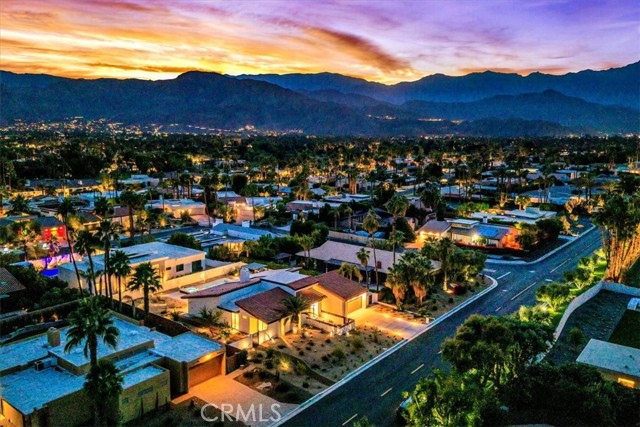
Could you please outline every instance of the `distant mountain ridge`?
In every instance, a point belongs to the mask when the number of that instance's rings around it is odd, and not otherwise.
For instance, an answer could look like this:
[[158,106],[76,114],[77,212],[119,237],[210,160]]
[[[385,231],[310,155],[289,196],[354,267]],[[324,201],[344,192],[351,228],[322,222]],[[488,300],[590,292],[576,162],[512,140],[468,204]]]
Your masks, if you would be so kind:
[[[71,79],[39,74],[17,74],[0,70],[0,124],[11,124],[16,120],[49,122],[77,116],[93,119],[103,118],[128,124],[187,125],[233,130],[250,125],[262,130],[295,131],[318,135],[413,136],[421,135],[558,136],[573,133],[640,133],[640,99],[640,78],[639,67],[639,63],[622,68],[596,72],[587,71],[565,76],[537,75],[534,80],[512,74],[476,73],[461,77],[429,76],[417,81],[389,86],[335,74],[239,76],[235,77],[205,72],[187,72],[174,79],[153,81],[132,79]],[[595,88],[589,97],[567,94],[582,91],[588,87]],[[535,81],[539,90],[518,93]],[[548,87],[539,81],[551,82],[561,90]]]
[[381,101],[399,104],[411,100],[420,100],[438,102],[465,102],[474,101],[498,95],[513,95],[542,92],[546,90],[553,90],[568,96],[578,97],[587,101],[609,105],[617,105],[640,109],[640,61],[623,67],[600,71],[588,70],[560,75],[543,74],[538,72],[523,76],[513,73],[500,73],[489,71],[468,74],[463,76],[448,76],[441,74],[430,75],[413,82],[402,82],[391,86],[333,73],[305,74],[283,74],[241,75],[236,78],[266,81],[293,90],[334,90],[347,94],[351,93],[368,96]]

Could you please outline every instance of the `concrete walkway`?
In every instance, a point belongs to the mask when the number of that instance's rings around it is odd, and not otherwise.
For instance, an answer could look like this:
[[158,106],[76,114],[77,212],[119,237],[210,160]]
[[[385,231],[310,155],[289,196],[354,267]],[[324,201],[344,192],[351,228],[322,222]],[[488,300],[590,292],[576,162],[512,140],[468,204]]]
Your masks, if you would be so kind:
[[424,323],[413,320],[408,320],[406,315],[376,304],[367,308],[366,310],[360,310],[348,316],[355,320],[356,327],[368,326],[375,327],[384,332],[388,332],[406,339],[412,336],[418,332],[427,329],[428,325]]
[[[240,383],[234,379],[245,371],[237,370],[226,376],[218,376],[211,379],[191,388],[190,392],[173,400],[174,403],[180,403],[193,397],[197,397],[209,403],[215,404],[219,408],[223,409],[222,404],[233,405],[233,411],[225,411],[236,419],[238,405],[245,414],[251,410],[251,405],[254,405],[256,417],[256,421],[239,419],[249,426],[266,427],[274,422],[267,419],[272,416],[276,416],[272,411],[272,405],[280,405],[275,407],[282,417],[290,412],[298,406],[297,404],[289,404],[279,402]],[[259,420],[260,408],[261,406],[264,420]],[[245,369],[254,369],[253,365]]]

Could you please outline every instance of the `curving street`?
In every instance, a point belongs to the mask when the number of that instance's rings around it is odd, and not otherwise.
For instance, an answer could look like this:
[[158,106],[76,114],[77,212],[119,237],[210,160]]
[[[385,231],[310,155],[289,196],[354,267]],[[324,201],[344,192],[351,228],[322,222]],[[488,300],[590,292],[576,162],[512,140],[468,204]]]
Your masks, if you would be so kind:
[[402,392],[412,390],[420,378],[436,367],[444,367],[439,351],[444,339],[453,335],[456,329],[466,318],[475,313],[485,315],[497,315],[513,313],[522,305],[534,304],[536,289],[549,281],[560,280],[564,272],[575,268],[579,259],[590,254],[601,246],[600,232],[593,230],[545,260],[533,265],[514,265],[488,264],[484,272],[498,280],[498,287],[418,337],[296,415],[282,424],[291,427],[322,426],[348,426],[365,416],[377,427],[394,425],[396,407],[403,401]]

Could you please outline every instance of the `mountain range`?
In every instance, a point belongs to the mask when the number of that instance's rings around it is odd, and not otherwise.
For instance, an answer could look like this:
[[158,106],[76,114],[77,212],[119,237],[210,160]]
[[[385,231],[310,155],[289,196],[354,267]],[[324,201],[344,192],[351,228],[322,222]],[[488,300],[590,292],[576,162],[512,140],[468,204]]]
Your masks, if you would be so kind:
[[207,72],[187,72],[172,80],[102,79],[73,79],[37,74],[17,74],[0,70],[0,125],[13,124],[15,120],[52,122],[79,116],[89,119],[103,118],[127,124],[188,125],[227,130],[234,130],[250,125],[262,130],[301,131],[307,134],[385,136],[404,135],[557,136],[572,134],[613,134],[640,133],[640,61],[625,67],[599,71],[588,70],[559,76],[534,73],[528,76],[490,72],[476,73],[455,77],[436,74],[416,81],[387,85],[331,73],[277,75],[273,74],[230,76]]

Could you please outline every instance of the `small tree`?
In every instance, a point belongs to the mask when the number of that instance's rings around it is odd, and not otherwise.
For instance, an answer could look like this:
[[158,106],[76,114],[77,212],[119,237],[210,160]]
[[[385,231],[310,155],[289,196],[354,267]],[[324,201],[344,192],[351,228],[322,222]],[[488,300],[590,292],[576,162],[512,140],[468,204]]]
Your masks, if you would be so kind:
[[280,312],[285,316],[292,316],[292,321],[297,322],[298,329],[302,329],[302,314],[308,310],[310,306],[310,301],[305,298],[297,296],[290,296],[281,300],[284,307]]
[[569,299],[570,293],[570,289],[566,284],[554,282],[547,285],[544,285],[536,291],[536,298],[539,302],[546,303],[550,310],[557,311],[559,307]]

